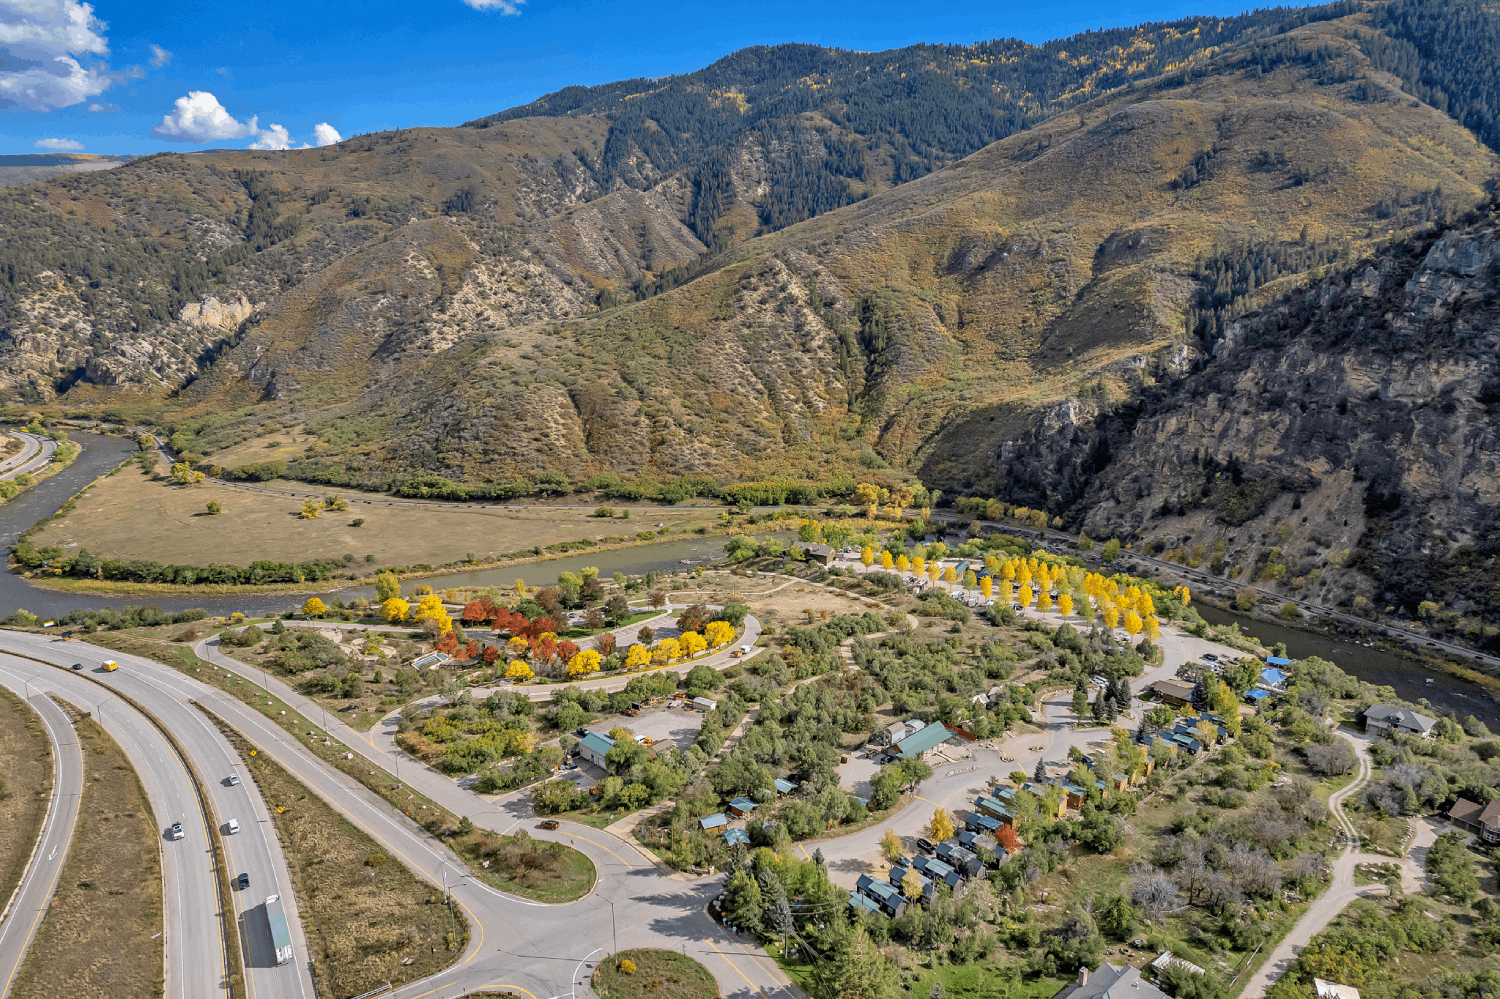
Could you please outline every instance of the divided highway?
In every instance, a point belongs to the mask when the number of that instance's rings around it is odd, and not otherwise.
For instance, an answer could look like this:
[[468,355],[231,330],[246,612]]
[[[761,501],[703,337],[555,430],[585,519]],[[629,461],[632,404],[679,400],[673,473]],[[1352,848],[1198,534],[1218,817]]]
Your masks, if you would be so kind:
[[34,697],[24,678],[19,681],[0,668],[0,683],[24,699],[40,718],[51,745],[54,765],[53,794],[35,851],[0,926],[0,999],[7,995],[48,906],[69,851],[77,817],[83,783],[83,762],[80,746],[68,715],[39,688]]
[[[62,698],[93,712],[138,770],[156,818],[162,841],[166,921],[164,926],[166,995],[193,999],[226,994],[228,983],[222,933],[220,895],[209,832],[195,785],[181,758],[153,722],[110,690],[117,690],[142,706],[173,734],[199,776],[223,841],[228,875],[249,874],[250,888],[232,892],[227,900],[245,962],[247,989],[252,999],[314,999],[310,965],[295,904],[285,906],[296,955],[292,963],[276,965],[262,908],[266,897],[276,893],[291,902],[291,879],[265,804],[232,747],[207,717],[190,704],[191,694],[169,684],[176,674],[162,667],[144,671],[123,663],[119,670],[104,673],[100,664],[114,656],[107,650],[81,643],[64,643],[50,637],[4,632],[0,636],[0,679],[33,677],[31,687],[54,690]],[[181,841],[167,839],[166,828],[180,820],[185,834]],[[10,657],[8,651],[54,663],[50,670],[34,661]],[[230,819],[238,820],[240,832],[226,835],[224,827]],[[81,662],[83,671],[67,668]]]

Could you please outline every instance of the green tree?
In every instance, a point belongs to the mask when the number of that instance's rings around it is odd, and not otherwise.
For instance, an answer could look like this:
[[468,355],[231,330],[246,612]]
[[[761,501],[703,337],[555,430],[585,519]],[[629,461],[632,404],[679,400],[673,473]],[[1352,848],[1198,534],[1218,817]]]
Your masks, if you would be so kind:
[[1072,709],[1076,717],[1082,719],[1089,710],[1089,699],[1087,693],[1082,690],[1075,689],[1072,700]]
[[377,574],[376,581],[377,602],[383,603],[388,600],[399,595],[400,589],[400,583],[394,572],[384,571]]
[[1106,563],[1112,562],[1120,557],[1121,545],[1118,539],[1112,538],[1104,544],[1101,553],[1102,560]]
[[813,991],[815,999],[893,999],[897,992],[897,972],[870,940],[862,927],[855,927],[846,940],[838,948],[833,958],[816,965]]
[[729,925],[754,933],[761,929],[763,902],[761,890],[756,880],[744,870],[739,870],[730,879],[725,890],[724,916]]
[[1099,916],[1098,923],[1100,930],[1113,939],[1122,941],[1128,938],[1137,923],[1135,911],[1127,899],[1122,895],[1116,895],[1104,908]]
[[220,515],[222,512],[222,507],[219,501],[215,500],[211,500],[206,505],[207,514],[214,516]]

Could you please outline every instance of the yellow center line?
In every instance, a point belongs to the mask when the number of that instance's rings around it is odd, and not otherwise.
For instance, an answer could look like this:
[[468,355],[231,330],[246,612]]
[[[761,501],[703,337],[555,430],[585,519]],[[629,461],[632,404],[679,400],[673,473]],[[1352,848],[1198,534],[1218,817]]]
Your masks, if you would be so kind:
[[768,999],[763,991],[738,968],[728,957],[725,953],[721,950],[709,938],[703,937],[704,941],[710,944],[719,955],[753,988],[761,995],[762,999]]
[[622,863],[628,868],[633,870],[634,866],[613,851],[599,843],[587,837],[572,833],[568,834],[574,838],[579,839],[592,844],[609,853]]

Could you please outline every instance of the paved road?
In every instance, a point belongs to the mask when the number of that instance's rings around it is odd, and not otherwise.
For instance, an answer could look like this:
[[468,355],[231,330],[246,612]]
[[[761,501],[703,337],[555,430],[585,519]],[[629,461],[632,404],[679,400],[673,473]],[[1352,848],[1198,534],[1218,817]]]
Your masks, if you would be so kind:
[[[150,721],[109,691],[114,688],[142,705],[172,732],[201,778],[222,836],[229,875],[250,874],[250,889],[230,894],[230,914],[244,955],[249,989],[257,999],[314,999],[314,992],[300,920],[294,906],[285,906],[297,958],[287,965],[275,966],[262,903],[272,893],[292,899],[291,881],[277,835],[258,789],[227,740],[170,682],[172,671],[132,669],[121,656],[85,643],[62,643],[49,636],[0,631],[0,650],[18,652],[62,665],[83,662],[86,678],[64,668],[50,671],[34,662],[10,659],[29,675],[42,671],[32,686],[47,680],[67,699],[88,709],[105,702],[97,715],[140,773],[160,829],[182,820],[186,839],[163,842],[166,905],[167,995],[193,999],[221,993],[225,986],[219,898],[208,831],[192,781],[176,752]],[[106,674],[98,666],[107,658],[120,658],[120,669]],[[224,827],[230,818],[239,820],[240,833],[228,836]],[[228,784],[230,773],[240,776],[239,784]]]
[[[167,996],[187,999],[221,994],[224,964],[218,926],[214,876],[207,835],[190,778],[161,732],[123,702],[84,679],[0,653],[0,676],[8,687],[28,681],[32,689],[51,693],[93,713],[130,759],[143,786],[163,840],[161,844],[164,905],[164,973]],[[187,838],[176,842],[165,841],[164,830],[172,821],[182,821]]]
[[26,472],[33,472],[47,465],[51,461],[58,444],[52,439],[18,431],[10,431],[11,435],[23,441],[23,452],[0,463],[0,479],[10,479]]
[[[566,824],[557,832],[533,831],[536,836],[570,842],[593,860],[600,876],[592,895],[568,905],[546,906],[508,895],[477,882],[445,846],[366,789],[323,764],[287,730],[236,699],[153,662],[120,655],[121,670],[110,675],[112,684],[133,677],[135,687],[153,698],[147,707],[165,713],[173,700],[186,712],[188,700],[197,700],[218,714],[433,886],[447,885],[470,918],[474,932],[457,965],[442,973],[389,994],[406,999],[491,987],[524,991],[536,999],[588,993],[587,982],[595,963],[616,948],[651,946],[683,951],[706,964],[726,997],[737,999],[801,999],[760,948],[720,930],[706,915],[705,904],[720,889],[720,876],[685,882],[662,873],[628,842],[585,826]],[[482,826],[506,832],[535,821],[527,803],[519,800],[499,809],[458,788],[439,773],[402,765],[400,776],[416,789],[459,814],[467,814]],[[60,662],[87,647],[67,645],[67,651],[32,636],[0,631],[0,647],[23,646],[29,653]],[[331,720],[335,736],[377,767],[391,765],[364,737]],[[219,659],[211,648],[207,658],[244,669],[243,665]],[[169,720],[175,733],[189,727]]]
[[0,997],[7,995],[23,958],[34,938],[49,904],[71,844],[83,785],[83,762],[80,746],[68,715],[43,692],[32,696],[24,680],[18,684],[8,673],[0,672],[0,683],[12,689],[17,696],[23,697],[40,718],[50,742],[54,767],[52,799],[32,858],[10,902],[5,919],[0,924]]

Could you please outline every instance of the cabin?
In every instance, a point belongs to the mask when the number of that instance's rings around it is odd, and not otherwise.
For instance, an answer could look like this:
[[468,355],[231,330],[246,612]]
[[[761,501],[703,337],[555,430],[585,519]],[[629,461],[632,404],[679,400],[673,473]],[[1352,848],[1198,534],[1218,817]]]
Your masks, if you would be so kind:
[[895,755],[903,759],[917,758],[926,752],[951,739],[955,733],[940,722],[933,722],[906,736],[892,747]]
[[1151,684],[1151,688],[1165,703],[1176,706],[1188,706],[1192,704],[1195,689],[1194,685],[1176,680],[1160,680]]
[[907,902],[897,889],[868,875],[861,875],[856,881],[856,892],[875,902],[888,916],[897,917],[903,914],[907,907]]
[[792,794],[798,788],[799,784],[784,779],[778,778],[774,780],[775,791],[779,798]]
[[728,806],[728,810],[735,815],[741,817],[746,816],[758,806],[755,802],[748,798],[741,796],[731,801]]
[[728,828],[723,832],[725,842],[730,845],[742,845],[748,848],[750,844],[750,837],[746,830],[739,828]]
[[1432,739],[1436,720],[1408,709],[1376,704],[1371,706],[1364,712],[1366,733],[1380,737],[1388,736],[1391,732],[1415,736],[1425,739]]
[[936,846],[935,852],[938,859],[952,868],[965,878],[972,878],[982,870],[984,865],[976,854],[960,846],[949,843],[941,843]]
[[602,768],[606,767],[606,755],[615,744],[615,740],[606,735],[589,731],[581,740],[578,747],[579,755],[589,763]]
[[834,548],[825,544],[810,542],[799,542],[794,546],[794,550],[801,553],[806,560],[826,567],[831,564],[836,553]]
[[700,827],[703,831],[724,835],[728,824],[728,819],[721,813],[716,813],[699,819]]

